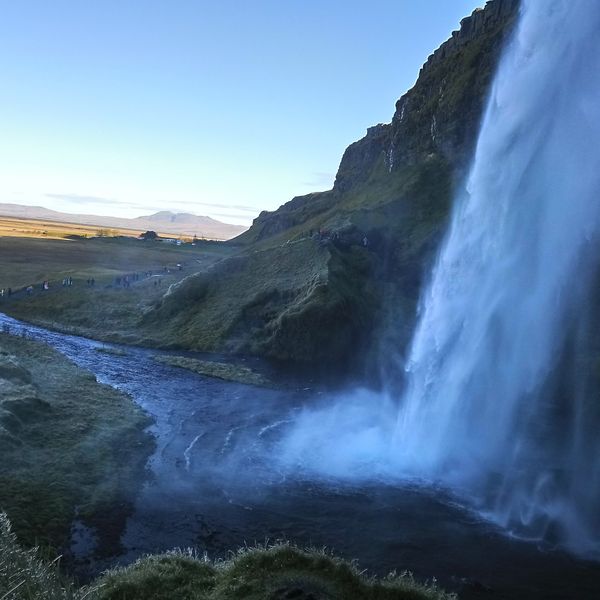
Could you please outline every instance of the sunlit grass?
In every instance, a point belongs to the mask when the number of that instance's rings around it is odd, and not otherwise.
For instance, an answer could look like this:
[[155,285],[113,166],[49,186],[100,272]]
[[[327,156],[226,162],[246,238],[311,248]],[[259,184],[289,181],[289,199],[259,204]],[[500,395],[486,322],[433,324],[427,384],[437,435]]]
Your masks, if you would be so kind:
[[58,560],[51,561],[45,560],[40,550],[36,548],[25,550],[19,545],[6,515],[0,512],[0,600],[80,600],[97,597],[93,589],[78,588],[61,574]]

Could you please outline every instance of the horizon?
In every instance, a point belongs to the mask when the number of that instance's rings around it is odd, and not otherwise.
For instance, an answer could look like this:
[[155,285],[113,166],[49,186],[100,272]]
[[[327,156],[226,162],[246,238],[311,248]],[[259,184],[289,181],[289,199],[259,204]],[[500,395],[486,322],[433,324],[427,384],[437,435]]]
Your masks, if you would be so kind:
[[108,2],[100,6],[80,6],[65,0],[51,6],[36,0],[5,7],[0,48],[15,59],[0,66],[0,75],[8,91],[1,100],[3,131],[0,156],[6,170],[0,184],[0,202],[42,207],[62,212],[131,218],[160,211],[187,212],[246,227],[263,210],[273,211],[294,197],[331,188],[345,147],[364,136],[367,127],[391,120],[395,101],[412,86],[424,61],[482,1],[459,0],[450,7],[428,0],[415,7],[408,2],[379,1],[367,7],[356,1],[285,6],[265,0],[252,10],[229,3],[217,6],[184,2],[173,9],[152,1],[142,15],[133,5]]
[[201,218],[206,218],[214,220],[222,224],[240,227],[245,227],[234,223],[227,223],[214,218],[209,215],[186,210],[181,211],[169,209],[156,210],[149,212],[145,212],[131,216],[121,216],[110,214],[101,215],[96,213],[82,212],[79,213],[62,211],[37,204],[24,204],[4,202],[0,202],[0,211],[3,206],[17,206],[25,208],[48,210],[67,216],[110,218],[129,220],[142,219],[156,216],[163,213],[175,216],[191,216]]

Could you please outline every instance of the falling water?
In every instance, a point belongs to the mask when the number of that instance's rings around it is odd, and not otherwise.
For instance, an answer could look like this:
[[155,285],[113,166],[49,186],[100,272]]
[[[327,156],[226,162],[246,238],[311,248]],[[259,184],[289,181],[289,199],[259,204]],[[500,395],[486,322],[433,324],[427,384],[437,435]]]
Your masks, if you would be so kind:
[[473,495],[492,518],[521,535],[554,540],[577,552],[592,554],[600,548],[600,418],[594,422],[600,401],[576,390],[585,386],[570,386],[562,405],[548,383],[556,374],[568,335],[582,312],[582,301],[589,292],[593,269],[597,266],[600,213],[600,3],[596,0],[524,0],[519,24],[498,71],[484,119],[465,195],[457,200],[451,226],[422,303],[407,370],[408,382],[395,436],[396,451],[404,468],[449,484]]

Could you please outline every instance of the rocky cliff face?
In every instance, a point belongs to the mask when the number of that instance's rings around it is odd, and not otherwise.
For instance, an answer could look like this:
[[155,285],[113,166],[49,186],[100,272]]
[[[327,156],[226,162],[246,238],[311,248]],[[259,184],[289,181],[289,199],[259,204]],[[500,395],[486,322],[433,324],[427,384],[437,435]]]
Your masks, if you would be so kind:
[[373,179],[389,179],[408,166],[418,165],[434,155],[448,162],[456,177],[463,173],[471,156],[489,87],[502,47],[518,12],[520,0],[490,0],[486,5],[461,21],[460,28],[430,56],[422,68],[415,86],[398,100],[392,122],[369,128],[365,137],[349,146],[343,155],[332,191],[295,198],[274,212],[263,212],[255,221],[250,231],[239,238],[241,242],[255,242],[291,229],[344,202],[349,192]]
[[381,124],[369,129],[365,137],[348,148],[342,158],[334,188],[342,192],[367,179],[379,161],[383,160],[386,168],[390,173],[408,164],[414,164],[424,160],[431,154],[439,154],[456,168],[464,168],[472,152],[484,103],[503,42],[517,12],[520,0],[490,0],[483,9],[478,9],[469,17],[463,19],[459,30],[428,58],[414,87],[397,101],[395,114],[390,124]]
[[[269,294],[253,297],[250,307],[248,294],[241,294],[235,307],[229,300],[217,298],[225,269],[229,287],[249,285],[244,275],[234,276],[223,266],[203,280],[203,286],[191,281],[171,294],[157,314],[167,310],[181,329],[209,314],[218,319],[214,306],[227,306],[237,325],[203,343],[204,335],[191,333],[185,346],[209,350],[227,350],[235,339],[235,349],[291,360],[328,362],[338,365],[358,355],[376,357],[381,343],[401,348],[410,335],[422,277],[444,231],[454,189],[464,175],[472,153],[489,88],[500,53],[518,13],[519,0],[492,0],[462,21],[458,31],[426,60],[414,87],[398,100],[392,122],[371,127],[364,138],[349,146],[343,156],[332,190],[295,198],[274,212],[263,212],[246,233],[236,239],[249,266],[257,264],[257,251],[285,262],[293,286],[284,283],[287,274],[277,274],[277,281],[260,281],[259,289],[269,288]],[[320,265],[318,287],[302,280],[306,261]],[[267,265],[254,271],[256,277],[269,279],[271,270]],[[210,295],[189,292],[210,289]],[[344,344],[329,344],[335,338],[344,340]],[[290,250],[301,242],[302,252]],[[323,260],[323,247],[328,248],[327,260]],[[185,304],[185,315],[177,308]],[[255,315],[250,321],[242,315]]]

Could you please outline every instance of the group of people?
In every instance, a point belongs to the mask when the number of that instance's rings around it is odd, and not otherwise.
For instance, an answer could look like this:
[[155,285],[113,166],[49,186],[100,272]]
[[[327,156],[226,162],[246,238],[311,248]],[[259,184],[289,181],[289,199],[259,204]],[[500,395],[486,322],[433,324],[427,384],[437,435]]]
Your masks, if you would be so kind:
[[[136,272],[116,277],[114,280],[114,284],[119,287],[130,288],[133,283],[139,281],[144,278],[155,278],[153,283],[154,287],[162,285],[161,270],[155,275],[153,271],[149,270],[140,273]],[[20,293],[24,292],[27,296],[33,295],[38,284],[27,286],[13,292],[12,288],[0,288],[0,299],[9,298],[15,293]],[[73,287],[75,282],[72,276],[62,278],[62,287]],[[50,280],[45,280],[38,285],[41,292],[50,290]],[[92,276],[86,279],[86,287],[95,287],[97,281]],[[171,273],[171,269],[166,266],[162,269],[166,274]],[[176,269],[180,271],[183,270],[183,264],[177,264]]]
[[121,286],[125,288],[130,288],[132,283],[141,280],[141,275],[136,272],[134,273],[116,277],[114,281],[115,285],[119,287]]
[[[148,270],[141,273],[136,272],[120,276],[115,277],[114,281],[114,285],[118,287],[122,287],[127,289],[131,287],[132,284],[139,281],[143,278],[147,279],[154,278],[153,285],[156,287],[162,285],[162,280],[160,276],[161,272],[164,274],[171,274],[172,270],[169,266],[164,266],[163,268],[155,273],[153,270]],[[179,271],[183,271],[183,264],[178,263],[175,268]]]
[[[18,290],[13,291],[11,287],[5,288],[0,289],[0,300],[6,297],[9,298],[13,296],[13,294],[17,294],[20,292],[25,292],[26,295],[29,296],[33,295],[35,288],[33,284],[32,284]],[[39,290],[43,292],[50,290],[50,280],[43,280],[39,285]],[[69,287],[73,285],[73,281],[72,277],[65,277],[62,281],[62,287]],[[39,284],[35,284],[36,286]]]
[[339,231],[320,228],[322,229],[315,230],[311,229],[308,234],[308,238],[315,239],[321,244],[323,244],[331,242],[335,244],[343,241],[346,245],[361,245],[365,248],[369,248],[370,242],[366,233],[363,234],[357,238],[357,234],[353,233],[348,236],[345,236],[343,240],[340,235]]

